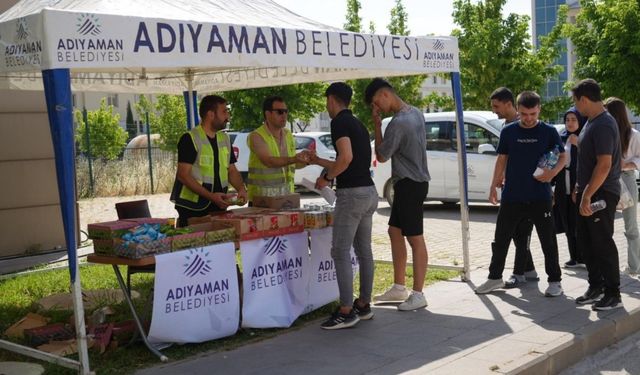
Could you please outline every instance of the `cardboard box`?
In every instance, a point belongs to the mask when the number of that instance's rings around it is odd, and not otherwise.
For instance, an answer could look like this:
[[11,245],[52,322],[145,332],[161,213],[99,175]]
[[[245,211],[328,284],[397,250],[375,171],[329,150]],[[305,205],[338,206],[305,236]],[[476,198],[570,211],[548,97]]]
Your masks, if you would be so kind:
[[172,237],[168,237],[163,239],[150,241],[142,243],[130,243],[126,246],[124,240],[118,239],[114,240],[115,244],[114,253],[119,256],[132,259],[138,259],[159,254],[171,252],[172,248]]
[[263,230],[263,221],[261,216],[251,216],[247,217],[243,216],[234,216],[232,217],[213,217],[211,222],[215,222],[226,223],[232,225],[235,230],[236,238],[242,240],[244,235],[251,233],[259,232]]
[[94,239],[93,242],[94,253],[101,255],[111,256],[115,255],[115,243],[113,238],[108,239]]
[[118,238],[125,234],[129,229],[133,228],[139,224],[131,221],[121,220],[119,221],[115,221],[99,223],[88,224],[87,228],[88,232],[88,237],[91,239],[107,239]]
[[205,243],[205,231],[198,231],[200,232],[195,232],[171,236],[171,245],[172,251],[196,247],[202,247]]
[[236,235],[234,226],[228,223],[217,221],[209,221],[209,222],[197,224],[187,226],[196,232],[205,232],[204,243],[205,245],[224,242],[231,242],[236,239]]
[[290,226],[294,226],[303,225],[304,223],[304,214],[303,212],[295,211],[279,211],[274,213],[274,214],[282,216],[284,216],[287,224],[285,225],[286,227]]
[[253,207],[261,207],[274,209],[278,210],[283,209],[297,208],[300,207],[300,195],[296,193],[286,195],[270,197],[257,196],[253,197]]

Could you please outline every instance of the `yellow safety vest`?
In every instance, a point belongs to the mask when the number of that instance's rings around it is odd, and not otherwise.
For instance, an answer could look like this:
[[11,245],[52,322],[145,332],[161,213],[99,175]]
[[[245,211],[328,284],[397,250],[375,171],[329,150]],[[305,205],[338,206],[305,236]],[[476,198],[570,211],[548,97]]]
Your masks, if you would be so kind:
[[[273,168],[265,166],[254,152],[251,152],[249,157],[247,186],[249,202],[256,196],[273,195],[268,193],[272,189],[278,190],[279,189],[290,193],[294,192],[295,163],[282,167]],[[251,133],[247,140],[248,145],[251,149],[251,136],[254,134],[259,134],[268,146],[270,155],[275,156],[282,156],[280,153],[280,148],[276,140],[264,124],[263,125]],[[283,129],[288,154],[286,156],[291,157],[295,156],[295,142],[294,138],[289,130]]]
[[[214,153],[210,142],[204,130],[200,125],[187,132],[191,138],[197,153],[196,159],[191,169],[191,176],[195,179],[206,189],[213,192],[215,179],[214,172]],[[212,202],[200,196],[184,185],[176,178],[170,199],[178,206],[197,211],[201,211],[207,209]],[[216,139],[218,150],[219,176],[222,188],[228,187],[228,173],[231,144],[228,134],[221,132],[216,132]]]

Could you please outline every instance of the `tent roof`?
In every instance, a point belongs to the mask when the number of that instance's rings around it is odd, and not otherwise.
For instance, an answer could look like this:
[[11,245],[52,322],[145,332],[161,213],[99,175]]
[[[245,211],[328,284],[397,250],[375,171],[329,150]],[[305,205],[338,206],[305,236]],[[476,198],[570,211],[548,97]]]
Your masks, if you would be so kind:
[[425,37],[378,35],[353,33],[331,27],[300,16],[269,0],[22,0],[0,16],[0,77],[0,88],[42,89],[39,73],[47,69],[70,68],[73,90],[151,93],[181,93],[189,87],[199,91],[220,91],[307,82],[459,71],[458,40],[450,37]]
[[227,0],[223,2],[211,0],[145,0],[125,1],[83,0],[30,0],[19,2],[0,16],[0,22],[40,13],[46,8],[51,10],[123,16],[142,15],[147,18],[156,18],[170,20],[185,20],[201,22],[228,23],[243,25],[280,27],[322,30],[340,30],[331,26],[325,25],[297,14],[271,0]]

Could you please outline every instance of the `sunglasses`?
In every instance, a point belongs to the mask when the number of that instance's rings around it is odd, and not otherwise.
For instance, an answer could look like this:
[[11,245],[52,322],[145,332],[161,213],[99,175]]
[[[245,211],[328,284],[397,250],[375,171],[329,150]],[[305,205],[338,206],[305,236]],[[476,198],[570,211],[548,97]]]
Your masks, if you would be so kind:
[[270,111],[275,112],[279,115],[287,114],[290,111],[287,109],[270,109]]

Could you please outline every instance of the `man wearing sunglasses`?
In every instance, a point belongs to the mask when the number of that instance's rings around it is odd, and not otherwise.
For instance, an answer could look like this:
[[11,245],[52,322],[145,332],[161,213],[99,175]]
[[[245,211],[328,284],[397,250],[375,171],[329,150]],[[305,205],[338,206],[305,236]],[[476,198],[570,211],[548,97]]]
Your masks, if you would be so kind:
[[294,180],[295,168],[305,167],[309,161],[309,155],[308,151],[299,152],[296,156],[295,141],[291,132],[286,128],[288,109],[283,98],[278,96],[272,96],[264,99],[263,106],[264,124],[250,134],[247,140],[248,145],[251,151],[248,166],[249,170],[247,183],[248,189],[248,198],[251,203],[254,196],[276,196],[294,193]]

